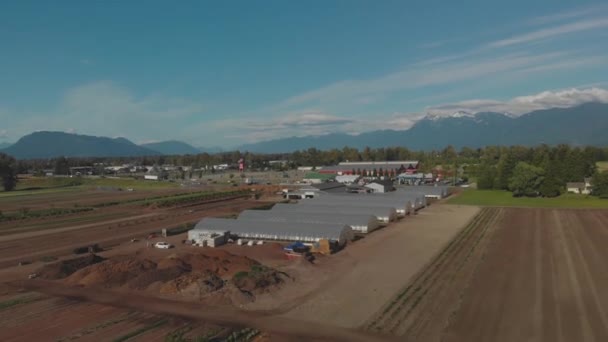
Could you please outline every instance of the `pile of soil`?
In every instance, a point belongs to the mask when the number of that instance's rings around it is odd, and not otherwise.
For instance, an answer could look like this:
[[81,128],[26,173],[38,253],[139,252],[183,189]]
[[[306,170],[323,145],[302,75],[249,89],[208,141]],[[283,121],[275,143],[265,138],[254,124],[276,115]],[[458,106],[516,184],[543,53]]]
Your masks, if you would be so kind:
[[[68,284],[77,286],[115,288],[146,291],[156,293],[178,295],[198,300],[209,299],[211,295],[218,297],[221,302],[238,303],[249,302],[254,299],[253,294],[270,291],[283,283],[285,275],[262,265],[256,261],[247,257],[235,255],[221,250],[209,250],[202,253],[195,253],[180,255],[171,255],[157,262],[135,255],[124,256],[87,265],[71,272],[64,281]],[[237,275],[242,275],[236,281]]]
[[174,259],[175,261],[179,260],[191,266],[191,272],[201,274],[208,272],[212,272],[225,279],[228,279],[238,272],[247,271],[254,265],[259,265],[259,262],[244,256],[238,256],[222,250],[216,250],[201,254],[191,254],[185,255],[178,259]]
[[149,271],[156,269],[156,263],[146,259],[141,260],[133,258],[123,258],[116,260],[109,260],[87,267],[76,272],[66,279],[66,283],[71,285],[90,286],[119,287]]
[[279,288],[289,277],[286,273],[280,272],[274,269],[260,265],[254,265],[249,271],[236,273],[231,281],[233,285],[243,292],[253,295],[270,292]]
[[90,254],[86,256],[73,259],[65,260],[45,265],[36,272],[40,278],[50,280],[63,279],[84,268],[100,263],[106,259],[95,254]]

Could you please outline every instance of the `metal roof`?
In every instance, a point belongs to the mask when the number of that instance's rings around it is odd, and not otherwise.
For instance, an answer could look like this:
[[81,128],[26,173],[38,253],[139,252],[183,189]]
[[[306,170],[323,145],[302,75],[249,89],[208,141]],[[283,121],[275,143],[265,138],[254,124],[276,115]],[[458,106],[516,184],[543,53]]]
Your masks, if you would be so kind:
[[327,223],[283,222],[260,221],[241,219],[204,218],[192,229],[200,231],[230,231],[230,233],[244,238],[252,238],[287,241],[298,241],[313,242],[321,239],[325,239],[342,242],[351,238],[353,233],[351,228],[345,224]]
[[420,193],[426,195],[438,195],[443,197],[447,196],[448,192],[448,187],[444,186],[425,186],[410,186],[402,187],[397,190],[398,192],[413,193]]
[[239,215],[238,219],[265,220],[276,221],[281,222],[286,221],[293,221],[315,223],[340,223],[348,225],[367,225],[371,223],[378,222],[375,216],[363,214],[345,214],[323,213],[310,213],[291,211],[283,211],[285,212],[270,210],[245,210]]
[[342,203],[336,203],[331,205],[321,204],[320,203],[312,205],[299,203],[300,204],[293,204],[277,203],[271,210],[292,211],[314,213],[330,213],[338,215],[339,214],[370,214],[375,216],[379,219],[383,219],[394,220],[397,215],[395,208],[386,206],[385,207],[363,206],[352,206]]
[[389,207],[402,210],[411,208],[411,201],[408,199],[404,199],[393,197],[372,196],[361,194],[350,194],[326,194],[310,199],[305,199],[306,203],[321,203],[331,205],[340,201],[351,204],[355,206]]
[[[324,197],[332,197],[336,199],[336,201],[341,200],[357,199],[367,201],[373,201],[377,199],[381,203],[393,201],[394,204],[400,205],[401,202],[405,203],[409,201],[412,205],[414,207],[418,209],[422,207],[426,206],[426,199],[424,194],[411,192],[397,191],[385,193],[341,193],[323,194]],[[322,199],[322,196],[318,197]]]

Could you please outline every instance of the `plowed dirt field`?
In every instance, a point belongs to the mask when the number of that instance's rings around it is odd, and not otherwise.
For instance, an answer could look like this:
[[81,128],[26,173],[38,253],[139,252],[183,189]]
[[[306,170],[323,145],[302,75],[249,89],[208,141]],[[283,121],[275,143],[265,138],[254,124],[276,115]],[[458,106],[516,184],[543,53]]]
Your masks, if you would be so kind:
[[608,247],[608,211],[600,210],[505,209],[503,219],[498,223],[495,235],[473,279],[462,297],[460,308],[452,319],[443,339],[448,342],[467,341],[608,341]]

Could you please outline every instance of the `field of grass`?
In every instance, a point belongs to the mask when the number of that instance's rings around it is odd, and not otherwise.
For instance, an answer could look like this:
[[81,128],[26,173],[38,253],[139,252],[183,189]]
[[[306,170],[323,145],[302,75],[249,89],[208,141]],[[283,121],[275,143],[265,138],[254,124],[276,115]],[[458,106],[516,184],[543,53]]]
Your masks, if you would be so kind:
[[600,171],[608,171],[608,161],[601,161],[596,163],[599,172]]
[[20,179],[17,185],[16,191],[10,193],[17,196],[20,193],[36,193],[42,191],[65,191],[65,189],[83,189],[99,187],[130,188],[138,190],[148,190],[174,188],[179,184],[170,182],[148,181],[131,178],[79,178],[57,177],[32,177],[28,178]]
[[466,189],[459,195],[452,198],[447,203],[452,204],[490,206],[519,207],[554,208],[608,208],[608,200],[591,196],[572,194],[565,194],[555,198],[541,198],[513,197],[511,192],[498,190],[482,190]]

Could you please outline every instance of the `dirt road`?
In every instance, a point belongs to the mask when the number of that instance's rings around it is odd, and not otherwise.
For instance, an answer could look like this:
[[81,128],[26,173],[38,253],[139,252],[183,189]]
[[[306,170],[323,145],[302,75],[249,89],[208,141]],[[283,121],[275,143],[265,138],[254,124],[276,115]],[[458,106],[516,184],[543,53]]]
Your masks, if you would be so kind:
[[588,341],[608,341],[608,265],[608,211],[589,210],[509,209],[505,209],[504,219],[497,225],[498,230],[475,276],[463,296],[460,309],[453,318],[442,340],[450,342],[465,341],[545,341],[549,342]]
[[300,302],[297,298],[292,301],[298,305],[284,315],[288,318],[317,322],[350,328],[362,327],[368,319],[377,312],[421,269],[464,227],[479,210],[475,207],[437,204],[423,210],[419,214],[407,217],[354,243],[335,256],[336,260],[335,264],[330,260],[325,267],[331,274],[325,281],[312,290],[313,295]]
[[22,282],[20,285],[24,288],[58,297],[66,297],[73,300],[102,304],[114,307],[131,309],[159,315],[184,318],[196,321],[201,321],[213,323],[229,327],[251,327],[278,335],[284,335],[303,340],[364,342],[385,341],[396,341],[394,338],[341,328],[331,326],[319,323],[310,323],[292,320],[285,318],[222,308],[203,308],[200,304],[150,297],[132,293],[125,294],[103,290],[76,288],[67,287],[63,284],[58,285],[52,282],[35,280]]

